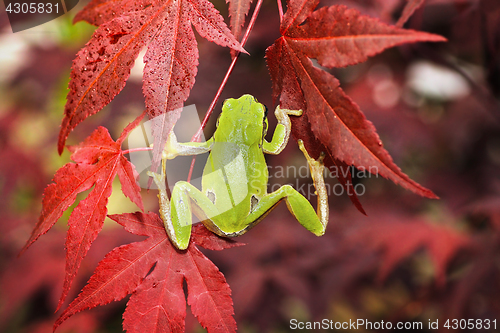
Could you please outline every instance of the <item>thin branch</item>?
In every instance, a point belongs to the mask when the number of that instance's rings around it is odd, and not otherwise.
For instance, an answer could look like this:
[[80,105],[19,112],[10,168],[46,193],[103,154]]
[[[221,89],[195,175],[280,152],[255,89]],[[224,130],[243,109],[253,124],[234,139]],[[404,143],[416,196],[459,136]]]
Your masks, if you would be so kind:
[[277,0],[278,10],[279,11],[280,23],[282,22],[283,18],[283,8],[281,0]]
[[[237,52],[234,57],[218,90],[198,130],[192,138],[191,141],[193,142],[197,142],[201,139],[201,134],[207,123],[210,117],[213,112],[223,90],[235,66],[237,60],[242,52]],[[244,47],[255,24],[255,22],[263,2],[263,0],[258,0],[258,1],[253,12],[253,14],[245,33],[240,44]],[[187,182],[190,182],[196,158],[197,157],[193,157],[187,179]]]

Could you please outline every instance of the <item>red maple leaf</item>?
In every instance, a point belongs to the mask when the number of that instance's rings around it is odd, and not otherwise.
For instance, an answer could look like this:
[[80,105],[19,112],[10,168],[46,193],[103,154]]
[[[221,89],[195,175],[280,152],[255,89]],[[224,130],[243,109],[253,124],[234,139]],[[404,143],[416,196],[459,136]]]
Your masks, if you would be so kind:
[[82,200],[73,211],[68,221],[69,227],[66,243],[66,275],[62,294],[58,308],[62,305],[67,295],[82,260],[86,255],[88,250],[102,228],[107,212],[106,204],[112,191],[112,182],[117,174],[121,183],[123,193],[133,201],[139,208],[144,209],[140,192],[140,188],[136,182],[136,173],[133,165],[126,159],[121,148],[121,144],[131,130],[137,126],[143,116],[143,114],[132,123],[127,126],[117,141],[113,141],[105,127],[98,127],[84,142],[77,146],[69,147],[72,152],[71,159],[77,163],[68,163],[57,171],[52,183],[45,189],[42,204],[42,211],[37,224],[23,250],[24,251],[35,241],[49,230],[76,199],[77,194],[93,187],[86,199]]
[[224,277],[214,264],[199,251],[195,244],[213,250],[221,250],[243,244],[215,236],[201,225],[194,226],[192,240],[187,250],[179,251],[173,247],[165,231],[163,223],[155,213],[146,214],[138,212],[129,214],[113,215],[109,217],[125,227],[127,231],[136,235],[149,236],[146,240],[122,246],[114,249],[100,262],[94,274],[78,296],[61,315],[54,325],[54,329],[71,316],[80,311],[122,299],[128,294],[132,294],[124,314],[124,328],[129,332],[183,332],[186,307],[183,282],[186,281],[188,293],[187,301],[194,315],[209,332],[236,332],[236,327],[230,289]]
[[[253,0],[226,0],[227,5],[228,4],[229,10],[230,24],[231,30],[236,39],[239,39],[242,33],[242,29],[244,25],[246,16],[248,13]],[[233,58],[236,56],[237,53],[234,49],[230,51]]]
[[[245,52],[225,24],[223,18],[208,0],[173,0],[169,1],[149,0],[140,1],[132,0],[113,1],[109,0],[93,0],[76,16],[75,20],[85,20],[99,27],[85,47],[81,49],[73,63],[65,113],[59,136],[58,151],[62,152],[66,139],[75,126],[89,116],[98,112],[114,98],[123,88],[130,74],[130,70],[142,48],[146,47],[143,91],[145,96],[148,115],[152,118],[181,107],[187,98],[194,83],[198,62],[198,54],[195,36],[191,24],[201,36],[222,46],[227,46],[239,51]],[[154,130],[157,142],[163,142],[164,134],[169,132],[172,124],[168,123]],[[160,152],[155,150],[155,156]]]
[[281,106],[291,109],[304,109],[304,115],[293,119],[292,132],[295,137],[304,140],[306,148],[316,157],[323,150],[333,159],[326,166],[335,167],[337,160],[392,180],[405,188],[425,197],[437,198],[432,192],[412,180],[397,167],[383,145],[372,123],[368,121],[357,105],[341,90],[339,81],[332,75],[314,65],[310,58],[316,59],[319,65],[326,67],[344,67],[362,62],[388,48],[405,43],[423,41],[445,41],[443,37],[427,33],[402,29],[384,24],[376,19],[361,15],[355,10],[342,6],[323,7],[313,12],[319,1],[315,0],[290,0],[288,4],[288,9],[281,22],[280,30],[282,35],[266,52],[267,61],[273,83],[274,100],[280,97]]
[[229,5],[230,24],[233,35],[237,38],[239,38],[241,34],[243,26],[245,22],[245,18],[248,13],[250,9],[250,6],[253,0],[225,0]]

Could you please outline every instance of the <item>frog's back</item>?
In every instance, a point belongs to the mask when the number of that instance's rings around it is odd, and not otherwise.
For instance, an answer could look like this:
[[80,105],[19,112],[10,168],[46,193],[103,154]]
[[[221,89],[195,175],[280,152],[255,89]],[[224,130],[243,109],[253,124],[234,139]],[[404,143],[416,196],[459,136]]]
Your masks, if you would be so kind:
[[215,205],[222,214],[226,215],[224,219],[233,223],[235,228],[250,211],[252,202],[255,198],[259,199],[266,193],[267,179],[267,169],[262,147],[262,138],[265,132],[264,125],[266,121],[265,107],[249,95],[245,95],[240,98],[227,100],[224,104],[223,111],[218,121],[218,126],[214,136],[214,144],[203,173],[202,187],[205,194]]

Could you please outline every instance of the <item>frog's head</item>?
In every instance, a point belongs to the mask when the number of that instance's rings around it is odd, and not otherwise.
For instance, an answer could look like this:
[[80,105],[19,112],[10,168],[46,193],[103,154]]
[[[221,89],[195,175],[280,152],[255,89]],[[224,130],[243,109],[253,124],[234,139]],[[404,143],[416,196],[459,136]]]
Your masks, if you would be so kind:
[[250,145],[257,142],[261,143],[264,136],[266,135],[268,126],[267,115],[267,108],[256,100],[252,95],[244,95],[237,99],[228,99],[224,102],[221,114],[217,122],[217,127],[216,134],[221,135],[218,139],[219,141],[236,142],[241,140],[246,144]]

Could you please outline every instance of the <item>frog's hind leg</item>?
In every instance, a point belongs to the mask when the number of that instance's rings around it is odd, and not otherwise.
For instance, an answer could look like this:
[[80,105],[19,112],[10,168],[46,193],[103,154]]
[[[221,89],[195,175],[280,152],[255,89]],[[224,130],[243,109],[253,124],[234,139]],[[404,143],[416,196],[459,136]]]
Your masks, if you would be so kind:
[[288,209],[298,221],[301,224],[308,230],[318,236],[324,235],[325,227],[318,217],[314,209],[307,199],[303,196],[290,185],[284,185],[274,192],[270,193],[261,199],[246,219],[247,228],[243,230],[246,231],[258,223],[278,204],[284,199],[287,205]]
[[214,204],[194,186],[186,182],[182,181],[176,183],[172,192],[172,195],[169,201],[165,185],[165,177],[164,173],[160,174],[149,172],[159,189],[160,213],[162,219],[167,233],[171,241],[178,249],[183,250],[187,248],[190,240],[192,220],[192,201],[197,207],[196,213],[203,212],[205,216],[211,217],[219,215],[218,211]]
[[323,162],[324,155],[322,154],[318,160],[311,158],[305,149],[302,141],[299,139],[299,147],[303,152],[308,162],[311,172],[318,199],[317,211],[315,212],[313,207],[307,199],[292,187],[289,185],[284,185],[276,191],[269,194],[262,198],[254,208],[245,221],[247,226],[242,233],[246,231],[259,222],[282,200],[284,199],[289,210],[299,222],[307,229],[316,235],[320,236],[324,234],[328,221],[329,211],[328,202],[328,198],[323,176],[324,167]]

